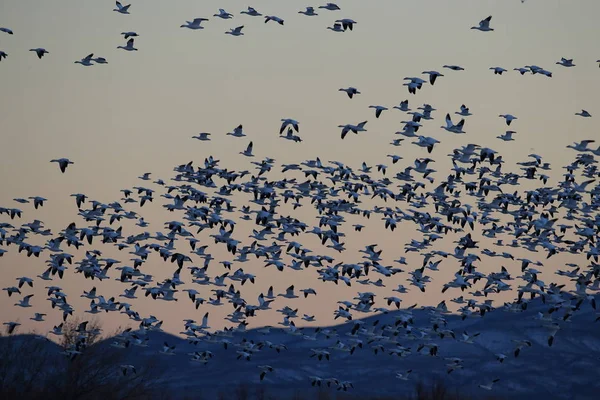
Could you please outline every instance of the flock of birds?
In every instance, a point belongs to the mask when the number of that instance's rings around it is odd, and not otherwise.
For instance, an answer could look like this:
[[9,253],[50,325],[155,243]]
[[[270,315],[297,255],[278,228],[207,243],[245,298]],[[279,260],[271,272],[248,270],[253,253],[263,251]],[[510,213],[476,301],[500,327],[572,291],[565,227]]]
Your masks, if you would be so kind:
[[[14,306],[32,308],[34,295],[26,292],[44,281],[48,300],[64,321],[76,312],[59,282],[68,270],[84,275],[93,287],[79,296],[90,300],[88,314],[120,312],[140,325],[113,338],[112,347],[148,346],[148,331],[161,331],[162,321],[152,315],[141,315],[129,301],[141,297],[156,301],[190,301],[204,316],[199,324],[194,318],[184,320],[182,333],[192,344],[217,343],[235,350],[239,360],[250,360],[257,351],[286,351],[286,345],[267,341],[230,341],[232,332],[244,333],[249,319],[285,300],[318,295],[314,288],[297,289],[293,284],[280,294],[271,286],[254,300],[243,297],[240,286],[260,283],[253,271],[261,265],[275,274],[291,270],[317,274],[319,280],[328,284],[364,287],[353,299],[339,301],[333,316],[353,326],[349,335],[338,334],[335,328],[296,328],[299,309],[285,305],[276,311],[282,314],[281,330],[308,340],[334,340],[332,346],[312,348],[309,356],[320,362],[329,360],[333,351],[354,353],[365,349],[401,357],[416,353],[434,357],[441,356],[448,341],[475,342],[480,334],[448,330],[445,316],[450,312],[445,302],[423,308],[430,313],[428,328],[415,327],[413,313],[417,305],[401,309],[402,297],[410,289],[400,284],[381,300],[368,287],[386,287],[385,282],[406,274],[406,284],[424,293],[440,267],[457,269],[452,279],[441,290],[461,293],[452,300],[462,318],[480,318],[496,308],[522,313],[534,298],[542,298],[547,309],[537,317],[548,333],[548,346],[552,346],[561,327],[585,306],[596,308],[596,296],[600,290],[600,213],[600,184],[595,183],[600,174],[595,156],[600,156],[600,150],[587,147],[595,140],[587,140],[568,146],[576,155],[555,187],[549,186],[551,165],[536,154],[519,163],[519,171],[507,171],[503,158],[493,149],[470,143],[450,153],[453,166],[444,179],[434,177],[433,158],[415,158],[413,165],[391,175],[386,164],[356,168],[334,161],[324,163],[318,158],[281,166],[281,172],[296,171],[303,178],[268,179],[277,162],[271,158],[253,162],[255,171],[238,171],[220,167],[221,162],[211,156],[198,166],[191,162],[177,166],[170,183],[146,173],[139,178],[146,184],[122,190],[122,199],[108,203],[90,199],[84,193],[72,193],[80,220],[55,233],[38,220],[14,226],[15,221],[30,212],[14,207],[0,207],[0,213],[10,217],[10,222],[0,222],[0,256],[12,248],[31,257],[44,257],[47,268],[35,277],[21,276],[14,285],[3,288],[9,297],[20,296]],[[300,236],[315,235],[323,247],[344,254],[347,218],[379,220],[391,236],[397,227],[414,224],[423,237],[405,244],[404,253],[417,253],[423,261],[411,267],[403,255],[389,266],[375,243],[363,247],[361,259],[346,263],[301,243]],[[411,115],[391,144],[399,148],[406,137],[416,139],[412,143],[432,153],[438,139],[417,134],[422,122],[432,120],[435,109],[427,103],[412,111],[406,99],[393,108]],[[126,209],[130,205],[142,207],[158,195],[168,201],[162,207],[183,217],[166,222],[163,231],[126,235],[120,222],[129,219],[142,229],[149,225],[138,212]],[[569,263],[555,272],[573,286],[540,280],[544,264],[539,260],[515,257],[508,248],[525,249],[549,259],[560,253],[583,259],[583,263]],[[227,303],[233,308],[227,318],[235,327],[214,331],[209,325],[209,308]],[[144,271],[144,265],[155,257],[174,264],[173,274],[160,282]],[[456,124],[448,112],[441,128],[453,134],[465,134],[465,119],[472,114],[464,103],[454,114],[462,118]],[[72,359],[85,351],[88,336],[98,334],[83,323],[77,328],[78,340],[63,352]],[[405,77],[409,93],[414,94],[428,82],[432,85],[445,74],[433,70],[422,72],[429,78]],[[487,260],[481,257],[505,259],[507,263],[518,263],[520,275],[509,272],[510,267],[486,273],[478,267]],[[281,138],[301,143],[299,121],[284,117],[279,132]],[[312,206],[319,214],[317,227],[288,214],[287,203],[294,209]],[[366,325],[357,315],[395,312],[395,324]],[[354,386],[346,379],[311,376],[312,386],[331,385],[345,391]],[[514,358],[533,343],[524,338],[494,357],[501,363],[511,354]],[[123,284],[123,293],[116,297],[103,292],[98,282],[114,277]],[[126,262],[103,256],[103,252],[93,247],[100,242],[132,257]],[[249,8],[240,13],[285,25],[282,18]],[[342,140],[349,133],[365,132],[367,120],[356,124],[340,124]],[[15,202],[37,209],[46,205],[46,197],[14,198]],[[552,71],[533,65],[515,69],[521,74],[553,76]],[[220,260],[216,267],[210,247],[214,244],[231,254],[232,260]],[[318,10],[339,11],[337,4],[329,3],[317,8],[309,7],[298,13],[316,17]],[[336,20],[331,30],[342,33],[358,23],[347,18]],[[256,225],[249,238],[239,237],[235,228],[240,221]],[[214,356],[209,350],[191,352],[191,361],[206,364]],[[456,237],[454,251],[446,252],[434,247],[448,235]],[[515,300],[494,306],[494,294],[516,292]],[[493,32],[491,15],[471,28],[483,32]],[[108,62],[91,54],[76,63],[86,66]],[[447,373],[466,367],[459,358],[448,358]],[[118,48],[133,51],[136,32],[122,32],[128,44]],[[206,18],[195,18],[180,27],[201,30]],[[277,369],[268,365],[257,365],[260,381]],[[73,161],[65,157],[53,160],[64,174]],[[226,134],[237,138],[246,137],[241,124]],[[355,87],[339,88],[351,98],[362,93]],[[116,2],[115,12],[129,14],[131,6]],[[514,142],[515,131],[508,130],[497,139]],[[160,354],[173,355],[178,350],[166,342]],[[16,333],[19,321],[7,321],[7,334]],[[508,127],[518,119],[515,115],[500,114]],[[134,365],[120,365],[122,374],[137,373]],[[222,9],[214,17],[231,20],[234,15]],[[253,158],[253,141],[239,154]],[[378,119],[388,107],[370,105]],[[357,235],[369,228],[357,222],[351,226]],[[562,58],[556,63],[564,67],[575,67],[571,59]],[[211,133],[203,132],[192,138],[209,142]],[[63,323],[54,326],[50,334],[62,336]],[[241,37],[243,24],[225,33]],[[46,314],[35,312],[30,320],[43,322]],[[410,370],[397,372],[397,379],[408,380]],[[41,59],[48,51],[43,48],[30,49]],[[494,241],[493,245],[478,251],[481,240]],[[490,391],[497,378],[478,386]],[[233,195],[251,197],[237,206]],[[300,318],[308,323],[316,321],[313,315],[303,314]],[[463,71],[463,66],[445,65],[448,70]],[[490,67],[496,75],[507,71],[502,67]],[[532,189],[519,191],[518,186],[525,181]],[[393,165],[404,157],[389,154]],[[584,109],[576,116],[591,117]],[[9,28],[0,28],[1,32],[13,34]],[[381,199],[386,205],[372,205]],[[0,50],[0,60],[8,55]],[[274,327],[263,327],[264,334]]]

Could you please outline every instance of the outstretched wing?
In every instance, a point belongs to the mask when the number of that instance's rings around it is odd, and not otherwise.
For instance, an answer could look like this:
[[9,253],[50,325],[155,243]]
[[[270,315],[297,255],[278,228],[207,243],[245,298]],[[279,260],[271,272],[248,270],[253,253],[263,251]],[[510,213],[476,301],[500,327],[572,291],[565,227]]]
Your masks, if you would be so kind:
[[447,113],[445,121],[446,121],[446,124],[448,128],[451,128],[453,125],[451,118],[449,114],[450,113]]
[[488,16],[487,18],[479,22],[481,23],[479,24],[481,28],[485,28],[489,27],[490,22],[492,18],[492,16]]

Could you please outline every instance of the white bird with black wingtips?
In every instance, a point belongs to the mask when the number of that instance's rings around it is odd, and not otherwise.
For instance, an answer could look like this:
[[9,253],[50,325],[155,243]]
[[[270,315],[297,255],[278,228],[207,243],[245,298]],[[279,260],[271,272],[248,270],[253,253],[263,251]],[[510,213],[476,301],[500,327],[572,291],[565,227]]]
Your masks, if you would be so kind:
[[480,21],[478,26],[474,26],[470,28],[473,29],[486,32],[488,31],[492,31],[495,29],[491,28],[490,27],[490,22],[492,18],[492,16],[488,16],[488,17]]
[[186,21],[186,24],[183,24],[179,27],[183,28],[187,28],[193,30],[197,30],[204,29],[204,27],[200,24],[204,21],[208,21],[208,19],[206,18],[196,18],[191,21]]
[[118,1],[116,1],[116,7],[118,7],[112,10],[122,14],[129,14],[129,9],[131,5],[131,4],[124,6]]
[[58,163],[60,169],[63,174],[65,172],[68,165],[73,164],[75,163],[67,158],[60,158],[58,159],[54,159],[49,162],[54,162]]

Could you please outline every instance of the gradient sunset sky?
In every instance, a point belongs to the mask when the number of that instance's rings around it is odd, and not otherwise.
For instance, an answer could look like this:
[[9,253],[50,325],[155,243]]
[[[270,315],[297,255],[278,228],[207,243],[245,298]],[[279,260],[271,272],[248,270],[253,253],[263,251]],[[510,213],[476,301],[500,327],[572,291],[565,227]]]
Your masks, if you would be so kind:
[[[139,212],[151,224],[146,231],[162,231],[164,222],[183,216],[163,210],[162,189],[137,178],[147,171],[166,181],[174,176],[173,167],[193,160],[197,166],[209,155],[221,160],[220,168],[254,171],[251,162],[271,157],[277,161],[272,177],[282,177],[280,165],[320,157],[323,162],[338,160],[357,169],[364,160],[369,165],[388,164],[390,177],[428,153],[406,139],[400,148],[389,145],[410,115],[391,108],[407,98],[413,110],[427,102],[436,108],[433,121],[425,122],[419,133],[440,140],[433,153],[436,183],[445,178],[451,166],[447,153],[470,142],[499,151],[506,161],[505,170],[520,172],[515,164],[535,152],[553,165],[552,186],[576,154],[564,147],[576,141],[600,138],[600,76],[598,47],[600,2],[596,0],[451,0],[338,0],[341,11],[316,10],[320,15],[308,18],[297,11],[325,4],[294,1],[256,0],[251,5],[264,14],[284,18],[285,26],[240,14],[249,4],[237,1],[131,1],[130,16],[113,12],[114,1],[77,0],[1,0],[0,26],[14,30],[14,36],[0,32],[0,50],[9,54],[0,64],[0,184],[0,207],[23,209],[23,219],[11,221],[5,214],[0,220],[17,225],[39,219],[56,233],[72,222],[85,226],[70,194],[79,192],[104,203],[121,200],[120,190],[138,185],[157,189],[153,205],[125,207]],[[314,287],[318,297],[275,302],[273,311],[261,313],[252,323],[274,325],[283,318],[275,310],[287,304],[317,318],[317,325],[332,323],[336,300],[351,300],[359,290],[378,293],[379,307],[399,282],[410,288],[403,305],[430,304],[461,295],[457,292],[441,294],[439,288],[460,268],[456,260],[443,260],[427,295],[408,285],[406,272],[387,280],[385,289],[355,284],[350,288],[319,282],[315,270],[279,272],[255,262],[233,266],[258,275],[256,286],[246,284],[241,291],[250,304],[272,284],[278,294],[294,283],[297,289]],[[61,282],[36,281],[31,310],[12,306],[20,297],[0,295],[0,321],[17,320],[27,329],[45,330],[60,321],[61,313],[51,310],[42,286],[60,285],[78,311],[88,310],[89,301],[78,296],[95,285],[106,298],[119,295],[126,286],[115,281],[92,282],[74,274],[72,265]],[[410,223],[392,234],[380,220],[370,221],[362,234],[354,234],[350,225],[362,220],[349,217],[345,227],[347,251],[340,255],[320,246],[313,236],[303,235],[299,240],[318,254],[334,255],[337,262],[359,262],[363,246],[379,242],[387,265],[404,254],[404,244],[421,236]],[[185,318],[199,319],[209,310],[213,329],[225,326],[221,318],[233,310],[229,304],[195,311],[185,293],[179,292],[177,304],[145,300],[138,290],[141,299],[130,301],[143,316],[151,314],[165,320],[164,329],[178,333]],[[3,245],[9,252],[0,259],[1,287],[14,286],[16,277],[42,274],[47,253],[36,260]],[[437,70],[446,75],[411,96],[403,85],[403,77],[420,76],[424,70]],[[457,123],[460,104],[468,106],[473,114],[465,122],[466,135],[453,135],[440,128],[448,111]],[[278,138],[281,117],[299,120],[302,144]],[[144,268],[160,282],[175,270],[154,254]],[[519,274],[519,262],[483,258],[481,272],[498,270],[501,264]],[[341,140],[338,125],[365,121],[367,131]],[[210,247],[215,259],[208,270],[211,276],[224,272],[218,261],[231,259],[220,245]],[[339,34],[325,29],[340,17],[357,20],[354,30]],[[517,131],[514,142],[503,142],[495,138],[508,129],[500,113],[518,116],[509,129]],[[554,72],[552,77],[518,73],[512,68],[535,64]],[[18,204],[11,199],[39,195],[49,200],[43,208],[34,211],[32,204]],[[73,63],[91,53],[106,58],[109,64],[86,67]],[[107,329],[132,324],[122,313],[103,316]],[[120,32],[136,31],[136,53],[116,49],[125,42]],[[319,223],[306,198],[304,207],[293,213],[310,225]],[[92,245],[128,265],[130,255],[99,243]],[[201,31],[182,29],[179,25],[198,17],[209,18]],[[62,156],[75,161],[63,175],[50,160]],[[493,33],[469,30],[490,14]],[[49,313],[45,325],[27,321],[34,311]],[[255,226],[239,222],[235,235],[245,239]],[[561,255],[546,265],[551,273],[570,258]],[[356,86],[362,93],[351,100],[338,88]],[[254,160],[239,155],[251,139],[254,143]],[[221,7],[235,15],[230,21],[212,17]],[[369,106],[378,104],[390,108],[377,120]],[[226,136],[238,124],[244,124],[245,138]],[[421,256],[410,252],[408,271],[420,266]],[[141,232],[132,221],[123,221],[125,235]],[[245,36],[233,37],[223,32],[243,24]],[[201,132],[212,132],[211,141],[202,143],[190,137]],[[567,68],[554,64],[562,58],[574,58],[575,67]],[[50,52],[40,60],[29,50],[38,46]],[[453,252],[453,236],[436,248]],[[393,166],[386,154],[398,154],[405,158]],[[246,205],[250,197],[235,195],[236,206]],[[465,71],[442,69],[444,63],[461,65]],[[488,69],[497,66],[509,70],[500,77]],[[582,109],[590,111],[592,119],[573,115]],[[186,272],[182,288],[189,287],[191,279]],[[187,251],[189,245],[181,240],[178,246]],[[206,299],[212,287],[202,287]],[[513,253],[536,258],[524,251]],[[43,245],[42,237],[30,241]],[[302,174],[289,174],[302,180]]]

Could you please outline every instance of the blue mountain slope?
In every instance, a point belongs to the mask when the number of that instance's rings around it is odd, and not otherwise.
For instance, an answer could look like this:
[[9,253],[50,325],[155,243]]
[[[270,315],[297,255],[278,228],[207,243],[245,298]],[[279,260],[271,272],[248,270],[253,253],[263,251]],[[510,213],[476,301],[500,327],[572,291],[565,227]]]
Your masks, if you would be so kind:
[[[463,321],[456,315],[446,315],[447,326],[442,328],[455,331],[456,340],[447,335],[443,338],[436,336],[421,339],[397,338],[400,345],[411,349],[411,354],[403,357],[388,354],[396,345],[382,342],[386,351],[375,354],[373,348],[379,341],[368,343],[370,338],[362,334],[350,335],[354,322],[335,327],[338,337],[328,339],[322,334],[317,335],[317,340],[306,340],[315,334],[315,328],[302,329],[299,336],[277,328],[265,335],[254,329],[225,338],[235,344],[243,340],[284,345],[288,348],[278,353],[267,345],[253,354],[249,362],[244,359],[237,360],[236,347],[231,345],[225,350],[223,344],[202,342],[196,345],[164,333],[150,332],[150,347],[134,353],[135,362],[143,362],[144,357],[158,352],[164,341],[176,346],[175,355],[162,357],[169,368],[170,380],[175,387],[216,391],[238,383],[258,384],[260,371],[257,366],[267,364],[275,368],[275,372],[267,375],[264,383],[284,389],[310,387],[310,376],[352,381],[355,393],[384,394],[396,394],[400,390],[412,390],[417,381],[443,380],[449,385],[475,395],[488,393],[477,386],[497,378],[501,379],[493,388],[494,393],[512,398],[523,398],[542,395],[546,398],[571,398],[575,394],[580,398],[593,398],[600,388],[596,372],[600,364],[600,324],[594,324],[593,309],[585,309],[574,315],[570,321],[561,323],[552,346],[547,345],[550,332],[535,316],[548,307],[533,301],[525,312],[514,313],[499,309],[489,312],[482,318],[469,318]],[[440,314],[425,310],[413,310],[413,332],[428,329],[433,332],[431,318]],[[362,326],[367,328],[376,321],[378,326],[395,325],[399,311],[364,319]],[[353,339],[363,340],[363,348],[357,347],[353,353],[331,349],[338,340],[350,344]],[[205,350],[213,352],[215,356],[205,365],[191,361],[188,353]],[[331,353],[329,361],[310,358],[311,349],[326,349]],[[447,373],[448,358],[461,357],[464,368]],[[428,355],[427,347],[417,353],[420,344],[435,343],[439,348],[437,356]],[[479,333],[472,344],[459,341],[464,330],[471,335]],[[533,345],[522,348],[518,357],[513,356],[518,341],[527,340]],[[408,381],[396,379],[396,372],[409,370],[413,371]],[[508,357],[501,363],[495,358],[499,352]]]
[[[316,328],[305,328],[297,336],[278,328],[272,328],[270,333],[264,334],[257,330],[214,336],[213,341],[229,340],[228,350],[221,342],[202,341],[195,345],[176,336],[162,332],[148,332],[148,347],[131,346],[124,350],[127,354],[127,362],[133,365],[143,365],[157,356],[165,370],[164,384],[170,387],[174,395],[181,396],[197,393],[210,396],[222,391],[227,391],[239,384],[267,385],[270,392],[311,391],[311,376],[352,382],[355,394],[388,395],[413,392],[416,382],[443,381],[448,386],[473,397],[493,395],[514,399],[536,398],[553,399],[596,399],[600,388],[598,373],[600,365],[600,323],[594,323],[594,312],[588,305],[567,322],[556,316],[561,328],[556,334],[553,346],[547,345],[550,332],[535,316],[548,307],[533,300],[526,311],[517,313],[496,309],[483,316],[463,320],[455,314],[444,315],[447,326],[439,326],[437,330],[452,330],[456,338],[436,335],[431,320],[441,314],[427,310],[413,310],[412,335],[420,338],[421,332],[429,332],[429,336],[417,339],[401,334],[396,338],[399,344],[412,350],[410,354],[400,357],[389,353],[396,345],[372,338],[361,333],[350,335],[355,321],[335,327],[338,336],[327,339],[321,332],[312,341]],[[403,310],[364,318],[361,326],[367,329],[377,321],[377,326],[394,325]],[[264,344],[261,350],[254,352],[250,360],[237,359],[238,346],[243,340]],[[362,348],[358,347],[352,352],[331,349],[339,340],[350,345],[357,339],[363,342]],[[194,351],[210,351],[215,355],[205,364],[190,360]],[[310,357],[311,349],[325,349],[331,353],[329,361]],[[275,370],[260,383],[258,365],[271,365]],[[448,358],[461,358],[463,367],[447,373]],[[165,341],[176,348],[173,355],[159,354]],[[427,347],[417,351],[421,344],[437,344],[437,355],[431,356]],[[518,357],[514,355],[517,342],[528,340],[532,344],[522,348]],[[488,383],[493,379],[500,379],[489,392],[477,386]],[[470,344],[461,341],[464,330],[470,335],[478,334]],[[412,371],[407,381],[396,378],[396,372]],[[270,344],[287,346],[279,354]],[[374,353],[373,346],[381,344],[386,351]],[[496,357],[499,352],[507,356],[501,364]],[[108,347],[113,340],[108,339],[98,345]]]

